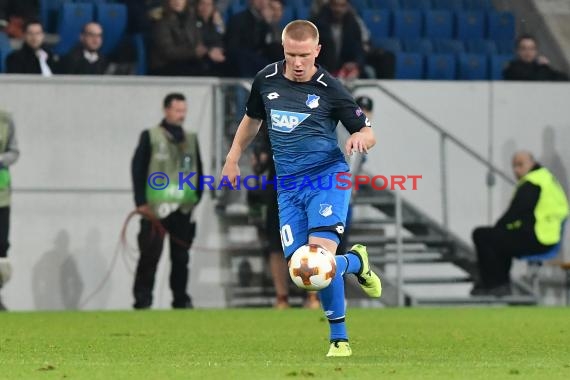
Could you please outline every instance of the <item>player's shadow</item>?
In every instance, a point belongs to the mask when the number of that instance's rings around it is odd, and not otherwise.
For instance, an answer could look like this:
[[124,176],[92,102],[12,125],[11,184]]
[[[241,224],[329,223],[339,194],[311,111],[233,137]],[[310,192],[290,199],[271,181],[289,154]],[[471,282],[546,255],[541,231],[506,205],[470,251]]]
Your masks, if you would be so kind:
[[69,233],[65,230],[60,230],[55,237],[53,248],[42,255],[39,261],[34,265],[33,272],[32,284],[34,303],[37,310],[51,310],[74,309],[78,308],[81,295],[83,291],[83,283],[79,275],[75,258],[71,253],[69,247]]

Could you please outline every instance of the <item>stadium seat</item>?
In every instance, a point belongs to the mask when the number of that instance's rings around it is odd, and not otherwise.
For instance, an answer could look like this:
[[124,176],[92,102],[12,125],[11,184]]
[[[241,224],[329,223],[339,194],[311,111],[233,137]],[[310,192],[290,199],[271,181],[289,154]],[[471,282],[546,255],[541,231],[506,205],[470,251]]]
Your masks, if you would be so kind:
[[308,7],[299,7],[295,8],[295,17],[300,20],[308,20],[310,17],[310,8]]
[[136,56],[136,75],[146,75],[147,71],[147,65],[146,42],[142,34],[134,34],[132,38]]
[[390,12],[386,10],[380,10],[368,9],[363,12],[362,18],[364,22],[370,31],[372,41],[374,42],[377,39],[385,38],[389,36],[390,30]]
[[465,42],[466,49],[468,53],[479,54],[489,55],[498,54],[497,47],[494,40],[471,40]]
[[515,41],[513,40],[495,40],[495,42],[499,54],[514,54],[516,49],[515,46]]
[[494,8],[493,3],[492,5],[492,0],[463,0],[463,8],[467,10],[486,11],[493,10]]
[[396,53],[395,56],[396,60],[395,79],[400,79],[419,80],[423,78],[423,57],[421,54],[413,53]]
[[368,2],[370,9],[374,9],[398,10],[400,8],[399,1],[397,0],[369,0]]
[[44,30],[49,33],[56,33],[58,14],[62,4],[67,0],[39,0],[39,12],[40,20],[43,26]]
[[453,80],[456,78],[456,74],[457,68],[456,59],[454,54],[433,54],[426,57],[426,79],[431,80]]
[[431,4],[430,0],[400,0],[401,7],[404,9],[411,10],[415,10],[426,11],[431,9]]
[[411,40],[404,40],[402,44],[405,52],[414,53],[418,53],[424,55],[429,55],[433,53],[434,48],[431,40],[427,39],[415,39]]
[[463,4],[462,0],[432,0],[432,7],[433,9],[442,10],[455,11],[464,9],[463,8]]
[[432,10],[424,13],[424,23],[425,27],[424,32],[424,36],[428,38],[449,39],[453,37],[453,13],[449,11],[441,10]]
[[438,39],[433,41],[434,50],[436,53],[447,54],[457,54],[465,52],[465,47],[463,41],[459,40],[447,39]]
[[485,20],[484,13],[480,11],[465,11],[461,12],[456,12],[456,26],[457,24],[456,33],[456,38],[464,40],[481,39],[485,38]]
[[[359,15],[362,15],[365,10],[370,8],[367,0],[349,0],[349,2]],[[308,7],[310,8],[310,2]]]
[[488,71],[487,56],[478,54],[462,53],[458,55],[458,80],[488,80]]
[[61,55],[65,54],[78,43],[83,26],[87,23],[93,21],[93,5],[88,3],[67,3],[63,4],[59,13],[59,17],[57,30],[60,37],[60,41],[53,49],[54,53]]
[[101,24],[103,31],[103,44],[101,50],[103,54],[108,54],[114,51],[125,35],[127,27],[127,7],[123,4],[115,3],[117,4],[98,4],[96,7],[96,19],[99,24]]
[[284,28],[287,24],[295,19],[295,13],[293,8],[289,6],[284,6],[283,9],[283,13],[282,18],[280,24],[281,28]]
[[509,62],[513,59],[513,55],[490,55],[490,80],[502,80],[504,79],[503,75],[503,71],[506,67]]
[[487,38],[491,39],[500,40],[515,40],[515,18],[513,13],[509,12],[488,12],[487,33]]
[[393,37],[405,39],[411,39],[420,38],[422,34],[422,13],[419,11],[394,11],[393,14]]
[[6,66],[5,62],[7,57],[10,53],[12,49],[9,37],[4,33],[0,31],[0,73],[1,73],[5,72],[6,68]]
[[402,51],[402,46],[400,40],[393,38],[381,38],[379,39],[374,39],[372,42],[373,46],[380,48],[393,53],[397,53]]

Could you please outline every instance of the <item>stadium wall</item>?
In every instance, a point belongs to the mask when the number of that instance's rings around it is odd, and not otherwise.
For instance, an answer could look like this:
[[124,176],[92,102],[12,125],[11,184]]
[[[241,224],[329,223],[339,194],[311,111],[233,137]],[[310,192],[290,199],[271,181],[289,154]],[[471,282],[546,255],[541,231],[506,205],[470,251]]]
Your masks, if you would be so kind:
[[[13,199],[10,254],[14,268],[14,277],[2,292],[4,301],[12,310],[129,309],[132,303],[131,291],[136,252],[115,255],[123,221],[134,206],[131,192],[130,161],[141,131],[161,120],[161,101],[166,93],[176,91],[184,92],[189,100],[188,128],[199,132],[205,171],[211,172],[213,148],[213,114],[212,93],[216,80],[136,78],[34,78],[1,76],[0,106],[14,115],[22,157],[13,170],[14,195]],[[567,190],[570,151],[564,149],[570,142],[570,111],[566,103],[570,96],[570,86],[563,84],[542,84],[467,82],[399,82],[381,83],[510,175],[510,156],[515,149],[530,149],[559,176]],[[440,138],[438,134],[376,88],[359,88],[358,94],[366,93],[375,100],[375,123],[379,144],[370,154],[365,170],[377,174],[422,174],[417,191],[403,191],[405,198],[441,223]],[[488,192],[485,184],[487,169],[458,148],[446,143],[450,228],[468,242],[473,226],[495,220],[505,208],[511,196],[512,186],[501,180]],[[228,277],[220,268],[219,248],[225,244],[213,215],[213,200],[206,195],[195,215],[198,222],[198,236],[192,252],[191,292],[198,307],[223,307],[225,302],[222,282]],[[156,308],[169,308],[168,260],[161,260],[155,290]],[[134,220],[128,228],[128,242],[134,248],[138,226]]]

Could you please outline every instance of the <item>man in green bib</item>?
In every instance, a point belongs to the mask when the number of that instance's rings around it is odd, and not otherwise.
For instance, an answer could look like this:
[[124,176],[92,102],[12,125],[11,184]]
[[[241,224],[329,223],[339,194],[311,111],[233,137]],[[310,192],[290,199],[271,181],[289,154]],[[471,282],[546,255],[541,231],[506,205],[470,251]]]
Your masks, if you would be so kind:
[[[9,241],[8,237],[9,231],[10,214],[11,192],[11,180],[9,167],[17,161],[19,154],[15,132],[15,127],[12,119],[10,115],[0,109],[0,289],[7,283],[11,275],[11,267],[7,255],[9,247]],[[2,302],[0,297],[0,310],[6,310]]]
[[202,175],[202,166],[197,135],[186,131],[182,128],[187,112],[186,100],[183,94],[173,93],[166,96],[163,102],[164,119],[156,127],[143,131],[134,155],[131,168],[133,181],[135,202],[138,212],[143,216],[138,237],[140,256],[136,270],[134,286],[135,309],[149,309],[152,305],[152,296],[157,266],[162,252],[164,237],[156,224],[159,223],[170,235],[170,256],[171,262],[170,285],[173,295],[172,308],[192,308],[192,302],[187,290],[188,280],[189,250],[195,235],[195,224],[191,221],[192,211],[201,198],[201,187],[198,182]]
[[498,221],[494,227],[480,227],[475,229],[473,233],[473,241],[477,251],[480,280],[471,291],[471,295],[485,295],[504,296],[510,294],[510,270],[513,257],[520,257],[545,253],[559,243],[561,239],[563,224],[568,215],[568,203],[565,193],[555,176],[547,169],[535,161],[531,153],[524,151],[519,151],[513,157],[513,170],[518,182],[513,198],[508,209]]

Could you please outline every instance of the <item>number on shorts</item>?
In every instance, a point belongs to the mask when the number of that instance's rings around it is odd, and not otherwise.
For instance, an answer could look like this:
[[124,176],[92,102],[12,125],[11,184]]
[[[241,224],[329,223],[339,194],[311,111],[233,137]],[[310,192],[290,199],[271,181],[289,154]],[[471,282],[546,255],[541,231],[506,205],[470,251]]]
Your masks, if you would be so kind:
[[284,247],[289,247],[293,242],[294,241],[292,231],[290,225],[286,224],[281,229],[281,237]]

